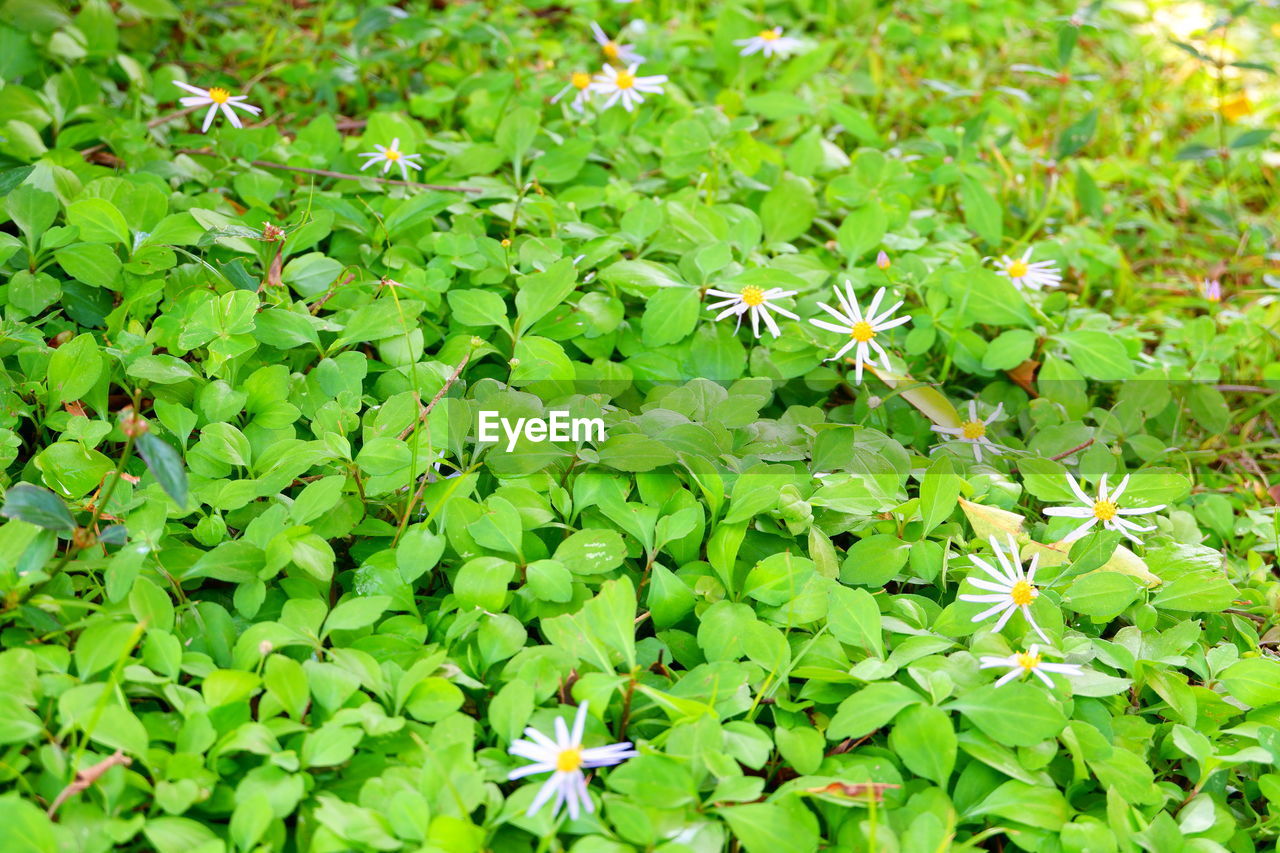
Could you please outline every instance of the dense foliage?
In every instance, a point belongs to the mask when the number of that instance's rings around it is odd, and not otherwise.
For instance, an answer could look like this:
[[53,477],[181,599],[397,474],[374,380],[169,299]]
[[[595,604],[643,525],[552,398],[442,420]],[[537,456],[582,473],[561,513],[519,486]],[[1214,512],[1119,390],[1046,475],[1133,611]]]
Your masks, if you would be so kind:
[[[820,0],[763,3],[313,3],[9,0],[0,6],[0,845],[2,851],[664,851],[1245,851],[1273,849],[1280,826],[1280,588],[1275,573],[1280,531],[1280,316],[1275,75],[1280,12],[1266,5]],[[630,741],[639,755],[587,772],[591,812],[530,808],[546,777],[507,778],[527,761],[507,752],[528,727],[548,734],[586,703],[585,745]],[[606,438],[478,442],[480,412],[531,419],[555,410],[604,421]],[[845,335],[811,323],[867,307],[883,287],[883,301]],[[737,321],[709,289],[782,310]],[[622,43],[645,57],[637,72],[608,62]],[[646,74],[644,102],[606,100]],[[857,366],[864,338],[888,353]]]

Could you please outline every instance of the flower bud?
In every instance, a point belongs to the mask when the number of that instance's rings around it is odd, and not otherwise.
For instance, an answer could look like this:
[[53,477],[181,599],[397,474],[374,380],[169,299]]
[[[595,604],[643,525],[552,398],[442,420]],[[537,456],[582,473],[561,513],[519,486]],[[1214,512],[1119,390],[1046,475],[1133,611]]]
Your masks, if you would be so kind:
[[879,250],[876,260],[876,266],[881,270],[887,270],[891,265],[890,258],[884,250]]
[[120,427],[122,431],[127,437],[135,439],[138,438],[149,431],[149,425],[145,419],[137,415],[131,407],[126,407],[121,413]]

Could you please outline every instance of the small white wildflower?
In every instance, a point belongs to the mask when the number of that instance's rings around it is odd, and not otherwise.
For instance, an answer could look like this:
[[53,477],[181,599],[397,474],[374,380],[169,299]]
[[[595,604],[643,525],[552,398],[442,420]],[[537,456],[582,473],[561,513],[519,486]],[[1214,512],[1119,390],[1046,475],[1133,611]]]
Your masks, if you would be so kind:
[[663,94],[662,84],[668,80],[667,75],[637,76],[638,65],[632,64],[623,70],[619,70],[610,65],[603,66],[601,73],[596,76],[591,84],[591,89],[607,96],[602,108],[607,109],[620,102],[628,113],[645,100],[642,94]]
[[256,116],[262,113],[261,108],[244,103],[248,95],[232,96],[229,90],[221,87],[214,87],[207,90],[175,80],[174,85],[194,94],[191,96],[180,98],[179,103],[186,107],[193,107],[209,105],[210,109],[206,112],[201,131],[206,133],[219,109],[236,129],[244,126],[234,110],[239,109]]
[[1026,288],[1039,290],[1047,286],[1055,286],[1061,283],[1062,278],[1055,264],[1051,261],[1029,262],[1033,250],[1029,247],[1020,259],[1014,259],[1005,254],[995,263],[997,274],[1007,277],[1020,290]]
[[765,289],[752,285],[746,285],[738,293],[708,288],[706,294],[725,298],[707,306],[707,310],[725,309],[715,317],[716,322],[730,316],[737,316],[735,332],[739,329],[744,315],[750,315],[753,333],[758,340],[760,336],[759,321],[763,319],[765,325],[775,338],[780,336],[779,327],[771,315],[771,311],[796,320],[800,319],[797,315],[772,303],[772,300],[793,296],[797,291],[786,291],[780,288]]
[[768,59],[774,56],[785,56],[799,49],[802,45],[801,40],[783,35],[783,28],[779,26],[761,30],[758,34],[749,38],[735,40],[734,44],[741,47],[740,56],[749,56],[759,52]]
[[419,154],[406,154],[399,150],[399,137],[393,139],[389,148],[378,144],[373,145],[376,151],[361,153],[357,156],[369,158],[360,168],[361,172],[380,162],[384,164],[381,172],[385,175],[393,165],[399,165],[402,173],[402,179],[408,180],[408,169],[420,170],[422,165],[413,161],[423,156]]
[[583,748],[582,744],[588,704],[585,700],[578,707],[572,730],[568,729],[562,717],[555,719],[555,740],[532,727],[525,728],[525,734],[530,740],[517,739],[510,746],[509,753],[535,762],[510,772],[507,779],[512,780],[539,773],[553,773],[543,784],[526,813],[531,816],[541,809],[554,796],[552,811],[554,817],[566,805],[571,819],[577,819],[582,811],[592,813],[594,809],[587,787],[583,769],[611,766],[638,755],[629,741],[600,747]]
[[601,51],[607,60],[629,65],[645,62],[645,57],[637,53],[633,46],[621,43],[609,37],[597,23],[593,21],[590,25],[595,41],[600,45]]
[[987,427],[1001,415],[1003,404],[998,404],[994,412],[985,420],[978,419],[975,401],[969,400],[969,420],[962,423],[960,427],[931,426],[932,431],[942,434],[952,436],[958,441],[972,445],[976,461],[982,462],[982,450],[984,446],[995,455],[1002,455],[1002,450],[987,437]]
[[975,623],[981,622],[999,613],[999,617],[992,629],[997,632],[1003,629],[1015,611],[1020,610],[1033,629],[1047,641],[1048,637],[1033,619],[1030,609],[1031,603],[1040,595],[1034,581],[1039,555],[1033,556],[1028,568],[1024,573],[1017,543],[1012,535],[1008,536],[1009,555],[1005,555],[995,535],[989,539],[995,557],[1000,566],[999,570],[981,558],[971,554],[970,561],[994,580],[988,580],[971,576],[967,580],[972,586],[989,591],[989,594],[963,594],[958,596],[959,600],[977,603],[995,603],[991,607],[974,616],[971,621]]
[[1105,474],[1100,478],[1097,496],[1092,498],[1085,493],[1076,479],[1067,471],[1068,485],[1083,506],[1054,507],[1046,508],[1044,512],[1049,516],[1067,517],[1087,520],[1061,541],[1068,544],[1081,538],[1095,525],[1101,521],[1104,529],[1118,531],[1135,543],[1141,544],[1141,540],[1133,533],[1155,531],[1155,526],[1142,526],[1128,520],[1123,517],[1152,514],[1164,509],[1165,505],[1140,508],[1120,509],[1119,501],[1130,480],[1130,475],[1126,474],[1115,489],[1109,494]]
[[877,311],[886,292],[884,287],[879,288],[864,315],[861,311],[850,282],[846,281],[844,293],[837,285],[833,289],[843,311],[821,303],[817,305],[841,322],[837,325],[823,320],[811,319],[811,323],[823,329],[849,335],[849,341],[825,361],[837,360],[856,347],[854,354],[856,384],[861,382],[864,366],[871,361],[871,351],[878,355],[884,368],[890,370],[887,352],[874,340],[878,334],[911,321],[910,315],[890,320],[891,315],[904,303],[900,300],[891,307],[877,315]]
[[994,686],[999,687],[1026,673],[1034,674],[1049,687],[1053,687],[1053,680],[1045,673],[1056,673],[1064,675],[1081,675],[1081,666],[1070,664],[1044,662],[1038,645],[1033,644],[1024,652],[1015,653],[1006,657],[998,656],[981,656],[979,668],[1007,667],[1011,670],[996,681]]
[[569,82],[554,96],[550,100],[551,104],[557,103],[568,93],[575,92],[569,107],[577,112],[582,113],[586,104],[590,98],[591,75],[587,72],[581,71],[574,71],[570,76]]

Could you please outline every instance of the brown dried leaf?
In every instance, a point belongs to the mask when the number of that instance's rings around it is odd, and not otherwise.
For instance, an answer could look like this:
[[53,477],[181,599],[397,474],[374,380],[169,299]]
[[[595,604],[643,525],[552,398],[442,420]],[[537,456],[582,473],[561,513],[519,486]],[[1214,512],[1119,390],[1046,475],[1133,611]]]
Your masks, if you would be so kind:
[[888,783],[870,783],[864,782],[852,783],[836,781],[823,786],[804,789],[807,793],[857,799],[865,802],[874,799],[877,803],[883,802],[884,790],[900,788],[899,785]]
[[1005,371],[1009,378],[1034,397],[1038,395],[1034,385],[1034,381],[1040,362],[1029,359],[1012,369]]

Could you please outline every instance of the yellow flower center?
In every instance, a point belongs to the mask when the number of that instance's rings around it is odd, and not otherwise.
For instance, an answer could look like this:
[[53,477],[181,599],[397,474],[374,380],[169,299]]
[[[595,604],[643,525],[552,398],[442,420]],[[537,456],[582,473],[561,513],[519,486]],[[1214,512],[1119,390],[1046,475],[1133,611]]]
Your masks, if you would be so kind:
[[855,322],[851,328],[850,336],[861,344],[871,340],[876,336],[876,332],[872,326],[866,320]]
[[764,292],[761,288],[754,286],[747,286],[742,288],[740,295],[742,302],[753,307],[763,304],[765,300]]
[[963,423],[961,427],[963,438],[971,440],[975,440],[983,437],[986,432],[986,426],[983,422],[974,420]]
[[780,33],[772,29],[766,29],[759,32],[758,37],[763,40],[768,41],[772,41],[780,38]]
[[396,161],[400,159],[403,153],[395,149],[388,149],[385,153],[385,158],[390,161]]
[[580,747],[576,747],[560,752],[556,760],[556,767],[558,771],[565,772],[571,772],[579,769],[582,764],[582,751]]
[[591,77],[587,72],[575,71],[571,76],[571,82],[572,86],[580,90],[586,89],[590,85]]
[[224,104],[230,99],[230,92],[224,88],[218,87],[213,87],[208,92],[208,97],[214,102],[218,104]]
[[609,40],[602,45],[602,52],[607,58],[612,60],[618,58],[620,51],[619,45],[615,41]]
[[1027,673],[1039,666],[1042,661],[1042,656],[1038,653],[1034,655],[1028,652],[1021,652],[1014,655],[1018,665],[1022,667]]
[[1030,604],[1034,598],[1036,594],[1035,588],[1025,580],[1021,580],[1014,584],[1010,591],[1010,597],[1014,604],[1018,606],[1025,606]]
[[1012,278],[1020,278],[1026,275],[1029,270],[1028,264],[1021,260],[1014,260],[1007,268],[1006,273]]
[[635,84],[635,76],[627,71],[619,71],[616,76],[615,83],[617,89],[622,90],[629,89]]
[[1113,501],[1098,501],[1094,504],[1093,513],[1096,518],[1101,521],[1108,521],[1112,519],[1116,516],[1118,507]]

